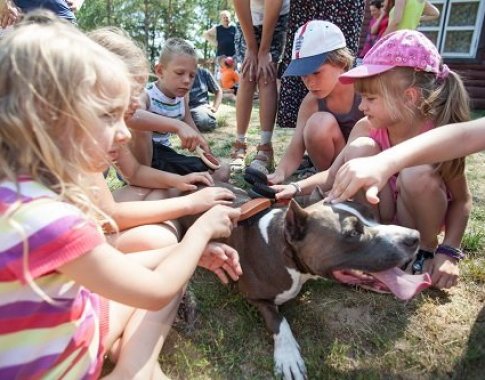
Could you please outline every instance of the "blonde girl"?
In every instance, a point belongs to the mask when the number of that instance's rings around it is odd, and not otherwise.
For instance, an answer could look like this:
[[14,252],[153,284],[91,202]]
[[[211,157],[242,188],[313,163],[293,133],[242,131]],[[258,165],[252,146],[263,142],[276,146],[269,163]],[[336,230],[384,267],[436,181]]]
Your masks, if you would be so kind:
[[240,273],[237,254],[227,246],[208,244],[210,239],[228,235],[240,211],[218,205],[202,216],[190,229],[181,243],[171,248],[125,255],[106,243],[97,222],[107,220],[87,195],[86,176],[103,171],[118,154],[121,145],[130,138],[122,117],[128,105],[130,89],[126,67],[117,57],[90,40],[73,27],[57,20],[49,23],[21,25],[0,42],[0,370],[0,378],[58,378],[95,379],[99,377],[104,354],[109,352],[117,364],[108,378],[164,379],[158,363],[159,351],[167,335],[185,285],[198,263],[211,269],[225,279],[225,273],[236,279]]
[[[336,172],[345,162],[353,158],[373,155],[438,126],[446,124],[466,121],[470,119],[467,93],[459,76],[444,65],[436,47],[422,34],[416,31],[403,30],[391,34],[378,41],[374,47],[364,57],[362,65],[340,76],[340,80],[345,83],[354,82],[357,90],[363,95],[360,108],[366,116],[356,126],[352,132],[347,145],[328,171],[291,185],[277,187],[279,198],[289,197],[298,192],[308,193],[317,186],[326,191],[331,189]],[[471,208],[471,198],[464,171],[464,158],[433,165],[423,165],[404,169],[394,175],[381,192],[377,213],[383,223],[393,222],[419,230],[421,237],[421,248],[413,267],[414,272],[426,271],[430,273],[435,287],[448,288],[456,284],[459,272],[458,262],[462,255],[459,248]],[[444,226],[443,242],[438,245],[438,236]]]

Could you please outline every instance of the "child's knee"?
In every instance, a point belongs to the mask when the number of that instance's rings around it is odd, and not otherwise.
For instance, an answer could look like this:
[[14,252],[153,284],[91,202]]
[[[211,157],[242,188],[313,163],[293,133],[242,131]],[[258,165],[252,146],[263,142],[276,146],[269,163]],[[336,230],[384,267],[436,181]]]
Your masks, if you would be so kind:
[[116,248],[123,252],[136,252],[163,248],[178,243],[178,236],[176,228],[168,222],[166,223],[146,225],[133,228],[124,232],[116,241]]
[[334,116],[329,113],[323,112],[317,112],[309,117],[303,129],[303,135],[305,146],[310,148],[314,145],[318,149],[322,149],[322,146],[327,142],[334,140],[335,137],[341,134],[339,126]]
[[310,137],[318,136],[320,135],[329,136],[334,132],[339,130],[339,125],[335,117],[331,114],[327,112],[316,112],[308,118],[304,128],[304,133]]
[[421,196],[424,194],[435,194],[444,192],[443,181],[431,165],[423,165],[404,169],[399,173],[397,185],[400,191],[404,191],[410,195],[417,195]]

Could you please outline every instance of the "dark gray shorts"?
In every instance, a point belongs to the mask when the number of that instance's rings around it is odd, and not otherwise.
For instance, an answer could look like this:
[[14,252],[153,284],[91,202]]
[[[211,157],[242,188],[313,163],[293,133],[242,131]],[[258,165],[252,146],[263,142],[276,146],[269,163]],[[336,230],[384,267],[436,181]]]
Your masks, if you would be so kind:
[[[289,14],[279,16],[273,35],[270,50],[273,62],[278,63],[280,62],[286,41],[288,19]],[[236,26],[235,46],[237,62],[243,62],[246,49],[246,44],[240,24],[238,22]],[[257,26],[253,26],[253,28],[258,45],[258,47],[261,41],[263,25],[259,25]]]

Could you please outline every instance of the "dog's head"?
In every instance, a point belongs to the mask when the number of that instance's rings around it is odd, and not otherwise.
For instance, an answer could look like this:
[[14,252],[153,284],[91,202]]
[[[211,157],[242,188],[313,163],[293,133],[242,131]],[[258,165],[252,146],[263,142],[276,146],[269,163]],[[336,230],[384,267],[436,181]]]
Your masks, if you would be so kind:
[[366,272],[378,272],[402,265],[409,261],[417,252],[419,245],[419,233],[415,230],[393,225],[386,225],[378,224],[367,207],[353,202],[348,202],[332,205],[319,202],[302,209],[296,202],[292,201],[287,209],[284,222],[284,232],[286,241],[298,255],[298,260],[311,273],[322,276],[327,276],[334,270],[356,269]]

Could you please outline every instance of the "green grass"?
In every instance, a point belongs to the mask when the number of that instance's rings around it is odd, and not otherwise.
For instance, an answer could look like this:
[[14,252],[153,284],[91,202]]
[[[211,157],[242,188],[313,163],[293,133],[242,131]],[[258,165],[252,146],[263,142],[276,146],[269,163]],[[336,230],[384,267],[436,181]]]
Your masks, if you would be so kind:
[[[427,290],[407,303],[401,302],[388,295],[377,294],[337,284],[327,280],[315,281],[306,284],[297,298],[281,306],[280,310],[288,320],[301,349],[311,379],[483,379],[485,372],[485,187],[485,153],[470,156],[467,167],[474,200],[474,209],[462,244],[469,257],[461,263],[461,280],[458,286],[449,291]],[[266,330],[258,312],[243,299],[232,286],[225,287],[210,273],[198,269],[190,285],[198,299],[198,311],[195,330],[187,332],[182,322],[175,325],[160,356],[161,365],[166,374],[175,379],[273,379],[273,338]],[[227,161],[235,135],[234,104],[228,103],[222,106],[218,116],[220,127],[206,136],[214,152]],[[277,160],[282,155],[291,138],[292,130],[276,130],[274,140]],[[248,143],[253,152],[259,138],[257,112],[255,108],[251,122],[252,126],[248,134]],[[231,180],[234,184],[244,185],[240,172],[233,172]]]

